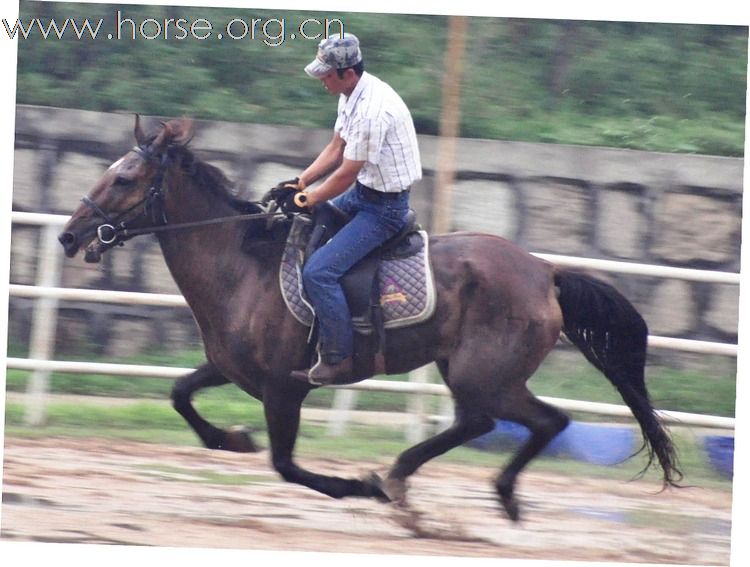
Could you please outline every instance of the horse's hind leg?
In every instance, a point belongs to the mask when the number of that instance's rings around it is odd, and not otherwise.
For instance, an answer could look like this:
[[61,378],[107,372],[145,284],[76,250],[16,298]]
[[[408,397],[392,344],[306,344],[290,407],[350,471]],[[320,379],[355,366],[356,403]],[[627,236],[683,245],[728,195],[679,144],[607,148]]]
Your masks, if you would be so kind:
[[[454,422],[449,428],[401,453],[387,475],[383,488],[391,500],[399,502],[405,502],[406,487],[406,478],[411,475],[426,462],[448,451],[492,430],[494,426],[494,422],[491,417],[478,410],[476,404],[468,402],[454,392],[455,416]],[[448,371],[448,365],[447,361],[437,360],[436,364],[443,377],[447,379]]]
[[556,408],[541,401],[524,388],[523,395],[509,397],[514,403],[505,403],[502,411],[497,417],[501,419],[506,419],[525,425],[531,432],[531,436],[526,443],[522,446],[496,480],[495,486],[501,502],[509,517],[514,521],[519,521],[519,507],[514,493],[517,476],[526,465],[544,449],[555,436],[567,427],[569,419],[566,415]]
[[390,470],[384,483],[383,489],[390,499],[397,502],[405,503],[406,485],[405,480],[426,462],[442,454],[492,430],[495,424],[491,417],[477,412],[475,408],[456,400],[455,405],[455,420],[449,428],[401,453],[396,462]]
[[209,363],[204,363],[189,375],[179,378],[175,383],[172,390],[171,397],[174,409],[181,415],[196,433],[206,447],[210,449],[218,449],[237,452],[254,452],[258,450],[248,432],[243,429],[233,429],[226,431],[218,428],[208,422],[198,414],[191,402],[193,394],[200,389],[227,384],[229,381]]

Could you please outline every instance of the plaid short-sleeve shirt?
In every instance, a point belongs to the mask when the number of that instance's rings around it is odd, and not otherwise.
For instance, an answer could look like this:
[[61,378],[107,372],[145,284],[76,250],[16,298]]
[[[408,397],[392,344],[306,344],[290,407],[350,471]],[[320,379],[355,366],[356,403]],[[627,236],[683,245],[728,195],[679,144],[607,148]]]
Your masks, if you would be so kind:
[[353,91],[348,97],[342,94],[339,99],[337,120],[334,129],[346,143],[344,151],[344,158],[365,163],[358,176],[359,182],[373,189],[384,192],[397,192],[405,190],[422,177],[421,163],[416,134],[411,114],[400,96],[386,83],[365,71]]

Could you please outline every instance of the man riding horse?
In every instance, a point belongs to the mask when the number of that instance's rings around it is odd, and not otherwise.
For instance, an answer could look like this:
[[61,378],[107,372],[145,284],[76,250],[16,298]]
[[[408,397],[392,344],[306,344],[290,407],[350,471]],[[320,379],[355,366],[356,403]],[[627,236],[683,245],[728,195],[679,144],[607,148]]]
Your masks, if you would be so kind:
[[[304,68],[307,74],[320,80],[330,94],[339,95],[338,112],[333,138],[314,161],[294,180],[279,183],[272,192],[278,198],[286,193],[285,211],[306,210],[331,199],[333,204],[352,218],[325,246],[318,249],[308,260],[303,271],[303,283],[319,323],[318,362],[310,370],[294,371],[293,377],[319,386],[350,379],[353,369],[353,331],[350,312],[340,282],[345,273],[359,261],[402,229],[409,210],[409,189],[422,175],[420,156],[412,117],[405,103],[389,85],[365,71],[358,38],[352,34],[321,40],[316,59]],[[309,186],[328,174],[327,178],[313,190]]]
[[[408,220],[408,186],[421,176],[413,124],[401,99],[383,82],[355,69],[362,59],[355,37],[322,43],[318,59],[306,68],[333,93],[341,94],[334,138],[297,180],[275,187],[271,196],[287,210],[300,211],[330,199],[354,218],[309,259],[304,280],[317,309],[321,329],[320,362],[307,372],[309,327],[294,317],[279,283],[285,250],[266,205],[237,199],[222,171],[203,161],[187,145],[193,134],[190,120],[169,120],[151,134],[144,133],[137,118],[134,133],[136,145],[102,173],[58,236],[68,258],[85,248],[87,261],[97,262],[105,252],[140,234],[155,234],[169,270],[200,328],[208,362],[189,381],[185,391],[232,382],[263,403],[273,466],[283,478],[335,498],[362,497],[405,503],[408,479],[427,462],[494,429],[497,420],[513,421],[529,429],[531,434],[493,481],[502,510],[515,522],[521,515],[516,490],[518,475],[570,423],[567,414],[535,396],[526,383],[564,334],[618,391],[640,426],[648,462],[661,468],[664,486],[676,486],[682,476],[672,438],[651,401],[645,379],[649,327],[632,303],[611,285],[595,278],[540,259],[499,236],[469,232],[431,235],[428,240],[436,300],[430,316],[412,325],[389,328],[382,355],[387,375],[402,374],[433,362],[454,399],[455,421],[446,429],[402,452],[384,477],[346,478],[313,472],[297,463],[294,453],[304,401],[316,384],[362,380],[377,373],[352,364],[352,323],[337,280],[355,262],[394,233]],[[179,409],[209,447],[235,448],[232,435],[204,421],[181,393]],[[295,224],[276,223],[288,237]],[[332,172],[314,191],[305,187]]]

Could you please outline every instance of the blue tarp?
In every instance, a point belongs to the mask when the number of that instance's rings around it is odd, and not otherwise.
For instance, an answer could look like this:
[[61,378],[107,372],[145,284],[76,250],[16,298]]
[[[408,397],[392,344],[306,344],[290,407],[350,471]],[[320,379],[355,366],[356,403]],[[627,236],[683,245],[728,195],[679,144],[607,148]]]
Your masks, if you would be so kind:
[[726,436],[706,436],[704,439],[704,447],[714,468],[725,477],[732,478],[733,474],[734,437]]
[[[600,465],[613,465],[623,462],[631,456],[640,448],[641,442],[640,432],[633,427],[575,422],[571,422],[567,428],[555,437],[543,452],[544,455],[565,457]],[[529,438],[531,432],[525,427],[509,421],[498,421],[494,430],[468,443],[467,446],[488,451],[504,451],[515,450]],[[703,440],[703,445],[713,468],[725,477],[732,478],[733,468],[734,438],[729,436],[706,436]]]
[[[636,443],[636,431],[630,427],[571,422],[568,427],[554,438],[544,451],[544,455],[563,456],[595,464],[608,465],[620,463],[632,455],[640,447]],[[498,421],[494,430],[468,443],[468,446],[484,450],[498,451],[515,449],[527,440],[530,434],[527,428],[512,422]]]

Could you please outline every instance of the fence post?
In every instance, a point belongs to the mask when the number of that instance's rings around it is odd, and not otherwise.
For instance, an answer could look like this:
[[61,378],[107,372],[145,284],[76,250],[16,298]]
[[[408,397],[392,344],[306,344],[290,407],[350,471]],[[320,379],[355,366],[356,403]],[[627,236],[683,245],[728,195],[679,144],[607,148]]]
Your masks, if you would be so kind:
[[448,428],[455,420],[455,409],[452,397],[448,396],[444,396],[440,401],[439,421],[436,426],[436,430],[440,432]]
[[354,408],[356,403],[357,393],[355,390],[347,389],[339,389],[335,391],[332,407],[332,412],[328,422],[328,434],[334,436],[343,436],[346,431],[348,422],[350,418],[350,413]]
[[[411,443],[417,443],[426,439],[428,432],[428,395],[420,393],[416,393],[409,397],[408,404],[408,414],[412,417],[411,425],[406,428],[405,436],[407,441]],[[426,384],[430,382],[430,365],[426,365],[415,370],[409,373],[409,381],[418,384]]]
[[[58,299],[51,297],[43,297],[35,300],[33,312],[30,346],[30,359],[51,360],[54,353],[57,320]],[[57,224],[43,226],[41,233],[41,252],[37,266],[36,286],[56,287],[60,284],[61,256],[57,235],[59,228]],[[27,402],[24,419],[26,425],[37,426],[44,424],[46,397],[50,372],[46,370],[34,370],[27,387]]]

